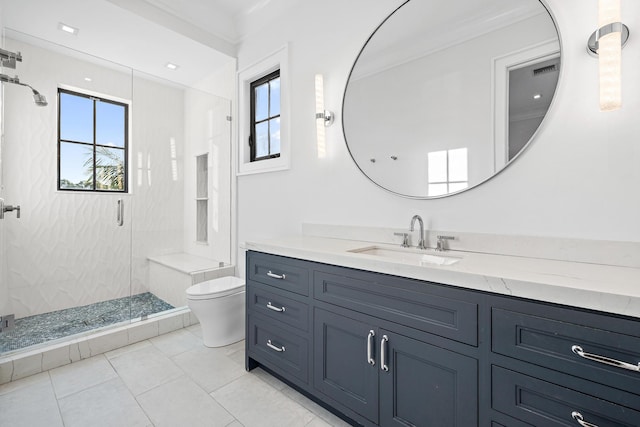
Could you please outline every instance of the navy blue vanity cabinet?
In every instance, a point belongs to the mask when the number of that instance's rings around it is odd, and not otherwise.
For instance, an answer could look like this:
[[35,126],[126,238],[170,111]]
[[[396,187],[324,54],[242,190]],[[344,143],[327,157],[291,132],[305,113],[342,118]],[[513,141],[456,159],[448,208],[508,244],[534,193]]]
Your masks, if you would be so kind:
[[309,292],[310,263],[267,254],[249,253],[247,257],[246,292],[246,336],[247,370],[262,365],[298,386],[304,388],[310,383],[311,354]]
[[425,342],[379,326],[381,320],[371,317],[352,314],[348,316],[316,307],[314,317],[314,387],[324,395],[375,424],[383,426],[477,426],[477,372],[478,364],[476,359]]
[[478,424],[478,362],[475,357],[458,353],[466,349],[474,355],[478,341],[477,319],[478,305],[463,291],[403,278],[330,266],[313,271],[314,323],[314,367],[313,384],[316,390],[374,423],[383,426],[469,426]]
[[478,304],[473,293],[449,287],[408,279],[250,251],[247,255],[247,367],[264,366],[326,406],[340,413],[356,425],[371,426],[439,426],[463,427],[479,425],[478,382]]
[[640,427],[640,319],[476,291],[406,278],[249,251],[247,257],[247,369],[264,366],[319,403],[360,426],[480,427]]
[[496,297],[492,300],[491,317],[492,324],[491,357],[492,409],[533,426],[640,427],[640,322],[632,319],[541,303]]

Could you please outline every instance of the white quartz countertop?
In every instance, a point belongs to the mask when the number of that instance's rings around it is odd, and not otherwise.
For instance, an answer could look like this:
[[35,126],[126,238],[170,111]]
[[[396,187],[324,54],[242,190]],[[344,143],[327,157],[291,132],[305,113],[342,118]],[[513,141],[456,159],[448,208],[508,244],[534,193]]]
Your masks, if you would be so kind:
[[360,241],[308,236],[295,236],[270,240],[246,242],[246,249],[278,255],[388,274],[456,286],[464,288],[561,304],[640,318],[640,269],[606,265],[459,251],[436,252],[431,249],[424,250],[425,254],[455,257],[462,260],[450,266],[424,265],[408,261],[393,261],[379,256],[350,252],[350,251],[374,246],[396,250],[403,250],[398,245],[378,244]]

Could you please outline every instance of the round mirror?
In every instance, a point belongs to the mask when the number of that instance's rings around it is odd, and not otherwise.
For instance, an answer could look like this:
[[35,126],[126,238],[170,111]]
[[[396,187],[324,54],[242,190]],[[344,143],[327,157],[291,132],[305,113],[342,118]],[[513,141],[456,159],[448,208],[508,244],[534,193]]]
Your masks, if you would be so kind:
[[391,14],[373,33],[359,54],[349,76],[343,101],[343,131],[351,155],[362,172],[380,187],[397,194],[414,198],[441,197],[469,189],[491,178],[511,163],[530,143],[548,111],[557,86],[560,64],[560,44],[557,30],[548,9],[538,0],[408,0]]

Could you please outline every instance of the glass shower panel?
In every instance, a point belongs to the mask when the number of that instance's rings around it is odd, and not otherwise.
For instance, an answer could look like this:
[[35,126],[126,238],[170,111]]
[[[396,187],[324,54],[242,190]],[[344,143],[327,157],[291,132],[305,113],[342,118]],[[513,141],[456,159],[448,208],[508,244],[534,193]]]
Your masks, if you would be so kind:
[[160,79],[134,70],[133,132],[132,138],[136,143],[131,154],[135,169],[131,183],[135,198],[133,210],[132,287],[134,293],[149,292],[176,308],[186,306],[186,288],[210,273],[221,275],[214,269],[230,268],[231,250],[231,184],[230,161],[231,154],[230,101],[201,90]]
[[[16,328],[12,331],[0,333],[0,355],[99,328],[131,321],[131,244],[133,195],[122,192],[97,192],[65,186],[57,187],[59,173],[65,178],[70,166],[63,162],[58,170],[59,141],[58,120],[58,90],[63,89],[130,103],[132,96],[132,69],[124,67],[5,28],[5,49],[22,52],[23,61],[11,72],[46,96],[49,106],[36,106],[29,88],[3,82],[2,119],[3,138],[0,147],[2,183],[0,196],[7,204],[20,205],[20,218],[11,211],[0,222],[1,233],[0,260],[2,266],[1,315],[15,314]],[[86,130],[95,126],[90,115],[80,112],[71,116],[59,126],[62,132],[91,145],[94,133]],[[125,168],[121,149],[116,156],[110,156],[108,167]],[[90,148],[88,153],[79,153],[75,169],[87,168],[87,159],[92,153]],[[85,175],[71,177],[69,182],[86,179]],[[63,153],[70,148],[64,142],[60,147]]]

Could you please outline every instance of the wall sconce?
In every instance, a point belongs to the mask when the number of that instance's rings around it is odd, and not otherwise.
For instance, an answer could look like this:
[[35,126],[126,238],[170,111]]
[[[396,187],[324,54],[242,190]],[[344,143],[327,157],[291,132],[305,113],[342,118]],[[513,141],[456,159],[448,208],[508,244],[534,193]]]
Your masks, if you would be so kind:
[[331,125],[334,121],[334,113],[324,109],[324,91],[323,74],[315,74],[315,86],[316,106],[315,110],[317,147],[318,158],[324,158],[326,155],[325,128]]
[[621,51],[629,37],[629,28],[621,22],[621,13],[620,0],[599,0],[598,28],[591,36],[588,41],[588,52],[599,57],[600,111],[613,111],[621,108],[622,103],[621,88]]

